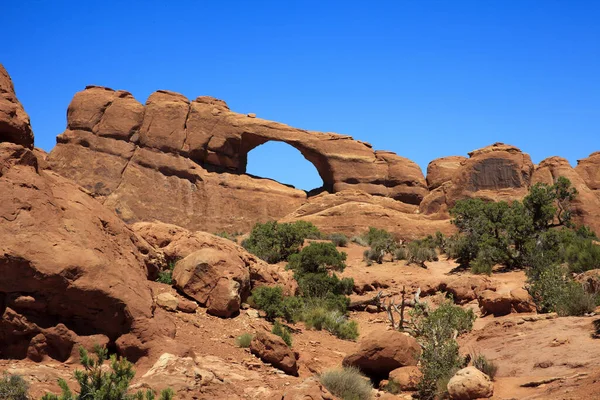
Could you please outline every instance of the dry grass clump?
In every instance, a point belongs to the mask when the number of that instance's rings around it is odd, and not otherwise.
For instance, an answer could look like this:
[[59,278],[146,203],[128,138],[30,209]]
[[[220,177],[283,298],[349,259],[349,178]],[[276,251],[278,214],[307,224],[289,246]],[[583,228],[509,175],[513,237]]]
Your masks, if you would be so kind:
[[345,368],[334,369],[326,371],[320,375],[320,382],[334,395],[341,398],[343,400],[366,400],[371,399],[371,395],[373,387],[368,379],[360,373],[358,369],[350,367],[343,367]]

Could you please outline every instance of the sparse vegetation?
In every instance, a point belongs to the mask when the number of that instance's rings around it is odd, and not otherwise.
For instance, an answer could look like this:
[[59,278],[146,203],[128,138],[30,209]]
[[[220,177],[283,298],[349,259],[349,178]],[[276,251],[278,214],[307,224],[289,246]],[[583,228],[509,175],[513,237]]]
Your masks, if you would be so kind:
[[292,337],[290,332],[288,328],[281,324],[280,322],[276,321],[272,329],[272,333],[282,338],[286,344],[290,347],[292,346]]
[[320,375],[320,380],[324,387],[334,395],[344,400],[367,400],[371,398],[372,386],[369,380],[360,373],[358,369],[345,367],[343,368],[326,371]]
[[[69,388],[66,381],[60,378],[58,382],[63,393],[59,395],[47,393],[41,400],[155,400],[155,393],[149,389],[145,392],[140,391],[128,395],[130,383],[134,376],[133,364],[123,358],[117,358],[115,354],[108,358],[108,350],[97,345],[94,351],[96,355],[95,359],[91,358],[84,348],[80,346],[80,353],[81,363],[85,370],[75,370],[75,377],[80,387],[79,394],[74,394]],[[160,394],[159,400],[172,400],[174,395],[172,389],[165,389]],[[110,363],[110,372],[103,368],[103,364],[108,359]]]
[[215,235],[232,241],[236,243],[237,243],[237,237],[241,235],[242,234],[237,232],[235,233],[229,233],[225,231],[223,231],[215,233]]
[[289,256],[298,252],[305,239],[310,238],[319,239],[321,235],[318,229],[311,223],[303,221],[297,221],[293,223],[278,223],[274,221],[263,223],[257,223],[253,228],[248,238],[242,242],[242,246],[252,253],[269,263],[276,263],[280,261],[287,260]]
[[307,328],[318,330],[326,330],[333,334],[340,339],[349,340],[354,340],[358,338],[358,324],[354,321],[349,321],[347,317],[341,312],[338,310],[332,310],[325,307],[315,306],[306,309],[303,316]]
[[250,347],[250,344],[253,338],[253,335],[249,333],[244,333],[236,338],[236,343],[238,347],[242,348],[246,348]]
[[158,282],[166,284],[171,285],[173,284],[173,280],[172,277],[173,271],[178,260],[170,260],[167,265],[167,269],[162,271],[159,271],[158,276],[159,277],[155,280]]
[[448,301],[440,305],[435,311],[430,311],[424,303],[419,303],[410,311],[412,331],[420,342],[423,350],[421,357],[421,369],[424,375],[418,386],[419,399],[426,400],[433,400],[437,398],[444,398],[447,382],[463,364],[464,360],[459,353],[459,347],[455,337],[471,330],[475,319],[475,315],[472,310],[465,311],[461,307],[454,305],[452,301]]
[[421,267],[425,267],[425,261],[438,261],[438,256],[435,249],[435,245],[432,240],[423,239],[425,240],[416,240],[409,243],[407,247],[407,258],[408,262],[420,265]]
[[481,354],[477,354],[472,356],[472,360],[473,366],[479,370],[484,373],[492,380],[494,380],[496,374],[498,369],[498,367],[495,362],[487,359],[488,358]]
[[0,399],[7,400],[28,400],[29,398],[28,392],[29,388],[29,384],[20,376],[16,375],[10,375],[4,372],[0,379]]
[[349,239],[346,235],[339,233],[334,233],[330,235],[329,236],[328,238],[335,246],[340,247],[347,247]]
[[367,247],[368,246],[368,242],[366,240],[363,236],[355,236],[351,238],[350,241],[358,245],[363,247]]

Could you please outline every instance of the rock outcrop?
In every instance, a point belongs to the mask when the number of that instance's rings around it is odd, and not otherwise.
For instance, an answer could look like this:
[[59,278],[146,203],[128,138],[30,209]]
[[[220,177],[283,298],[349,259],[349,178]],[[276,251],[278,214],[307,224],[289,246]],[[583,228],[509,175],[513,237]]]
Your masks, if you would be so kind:
[[593,153],[587,158],[578,161],[575,171],[581,176],[583,180],[590,189],[594,191],[600,197],[600,151],[598,151]]
[[29,117],[23,108],[16,96],[12,81],[4,66],[0,63],[0,142],[8,142],[17,144],[29,149],[33,149],[34,138],[30,123]]
[[[461,160],[453,158],[451,162],[444,158],[432,161],[428,170],[433,174],[427,180],[436,183],[429,188],[435,189],[423,200],[420,206],[421,213],[429,214],[438,214],[438,218],[448,218],[448,210],[453,207],[456,201],[466,198],[480,198],[495,201],[520,199],[526,195],[529,187],[534,170],[534,166],[529,156],[516,147],[500,143],[496,143],[490,146],[470,152],[468,159]],[[444,165],[449,165],[444,170],[440,167]]]
[[446,220],[437,220],[426,215],[418,214],[418,208],[389,198],[374,196],[358,190],[346,190],[333,194],[325,193],[309,198],[307,202],[293,212],[281,219],[282,222],[290,222],[298,220],[308,221],[316,225],[324,233],[335,233],[339,232],[351,236],[362,234],[372,226],[388,230],[393,233],[399,239],[411,240],[424,237],[439,231],[450,236],[454,231],[454,227]]
[[443,184],[452,180],[454,174],[468,158],[461,156],[449,156],[433,160],[428,165],[426,179],[429,190],[433,190],[439,187]]
[[280,218],[297,208],[306,198],[306,193],[266,179],[259,179],[246,175],[247,154],[254,148],[269,141],[284,141],[299,150],[315,167],[323,180],[323,188],[331,193],[347,189],[359,189],[374,195],[386,196],[416,206],[428,192],[423,174],[416,163],[390,152],[373,150],[369,144],[357,141],[348,136],[300,130],[286,125],[232,112],[224,102],[210,97],[199,97],[192,102],[180,94],[166,91],[154,92],[143,106],[127,92],[92,86],[74,96],[67,113],[67,130],[57,138],[58,144],[48,157],[49,166],[60,174],[68,176],[87,189],[108,207],[114,210],[127,222],[145,221],[156,219],[195,230],[247,230],[257,221]]

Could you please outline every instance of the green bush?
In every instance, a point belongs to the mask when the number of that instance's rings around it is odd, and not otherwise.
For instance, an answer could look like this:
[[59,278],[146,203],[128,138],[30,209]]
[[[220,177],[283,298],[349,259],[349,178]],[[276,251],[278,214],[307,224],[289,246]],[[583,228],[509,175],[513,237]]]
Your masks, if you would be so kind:
[[595,244],[591,239],[586,239],[578,237],[576,238],[565,248],[565,260],[568,264],[571,271],[577,273],[584,272],[593,269],[600,269],[600,246]]
[[[135,374],[132,364],[123,358],[117,358],[114,354],[109,359],[107,350],[97,345],[94,351],[97,356],[95,360],[89,357],[88,352],[80,346],[80,357],[84,370],[75,370],[75,377],[80,387],[79,394],[73,394],[65,380],[59,379],[58,383],[62,391],[60,396],[48,393],[41,400],[155,400],[155,393],[150,390],[143,392],[139,391],[132,394],[128,394],[130,383]],[[164,389],[160,395],[160,400],[172,400],[174,395],[172,389]],[[111,371],[106,371],[102,366],[107,359],[110,363]]]
[[299,221],[292,223],[278,223],[274,221],[270,221],[262,224],[258,223],[254,226],[248,238],[241,243],[243,247],[260,258],[270,263],[276,263],[283,260],[287,260],[289,256],[298,252],[305,239],[310,238],[320,238],[320,233],[314,225],[308,222],[303,221]]
[[307,328],[318,330],[326,330],[333,334],[340,339],[349,340],[354,340],[358,338],[358,324],[354,321],[349,321],[345,315],[338,310],[331,310],[324,307],[316,306],[305,310],[303,318]]
[[170,285],[172,285],[173,281],[172,280],[172,274],[176,264],[177,260],[172,260],[170,261],[169,261],[167,265],[168,265],[167,269],[162,271],[159,271],[158,276],[159,277],[155,280],[158,282]]
[[282,287],[278,286],[272,287],[263,286],[256,288],[252,291],[251,302],[257,308],[264,311],[266,315],[266,319],[272,321],[276,318],[284,316],[284,299]]
[[582,315],[592,312],[598,304],[598,295],[587,293],[582,285],[572,280],[565,269],[559,265],[552,265],[540,270],[530,270],[528,280],[529,285],[528,289],[536,304],[539,312],[556,312],[562,316],[575,315],[573,316]]
[[250,344],[253,338],[253,335],[249,333],[244,333],[236,338],[236,343],[238,347],[242,348],[246,348],[250,347]]
[[366,264],[370,265],[374,262],[381,264],[383,262],[383,258],[385,254],[384,251],[375,249],[373,248],[368,248],[370,249],[366,249],[363,253],[363,259],[368,263]]
[[284,326],[280,323],[276,321],[272,329],[272,333],[282,338],[286,344],[290,347],[292,346],[292,337],[290,332],[288,328]]
[[0,379],[0,399],[7,400],[28,400],[29,398],[28,392],[29,388],[29,384],[21,377],[17,375],[10,375],[4,372]]
[[494,361],[488,360],[483,354],[478,354],[472,357],[473,362],[473,366],[488,376],[493,381],[495,377],[498,369],[498,367]]
[[435,310],[431,312],[425,304],[419,304],[409,311],[413,331],[422,346],[421,367],[423,377],[418,386],[419,399],[431,400],[444,397],[447,382],[464,363],[464,359],[460,356],[458,344],[455,340],[456,336],[471,331],[475,317],[473,310],[464,310],[458,306],[454,305],[452,301],[446,301]]
[[351,278],[344,278],[340,280],[335,274],[331,275],[324,273],[309,273],[297,277],[297,280],[300,292],[303,297],[313,297],[322,298],[327,297],[328,294],[343,295],[347,295],[352,293],[354,285],[354,280]]
[[408,262],[417,264],[425,268],[425,261],[437,261],[438,257],[436,251],[434,246],[433,248],[433,242],[425,240],[421,241],[420,240],[416,240],[409,243],[407,247],[408,258]]
[[320,382],[329,392],[343,400],[366,400],[371,399],[371,395],[373,387],[368,379],[359,372],[357,368],[343,367],[345,368],[336,369],[323,372],[320,376]]
[[339,233],[334,233],[330,235],[329,236],[328,238],[335,246],[340,247],[347,247],[349,239],[346,235]]
[[370,227],[368,232],[365,233],[364,238],[369,246],[372,246],[377,243],[384,243],[389,245],[393,245],[394,241],[392,234],[383,229],[379,229],[372,227]]
[[291,255],[289,259],[288,267],[300,275],[310,273],[314,273],[325,272],[331,269],[338,271],[342,271],[346,268],[345,261],[348,255],[344,252],[339,252],[333,243],[325,242],[314,242],[306,246],[299,253]]

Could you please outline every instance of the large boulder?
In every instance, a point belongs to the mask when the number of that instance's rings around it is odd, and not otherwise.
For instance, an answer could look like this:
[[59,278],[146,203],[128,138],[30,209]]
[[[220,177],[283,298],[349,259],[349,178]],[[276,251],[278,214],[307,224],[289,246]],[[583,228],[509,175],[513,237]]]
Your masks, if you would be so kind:
[[441,282],[438,288],[439,291],[444,291],[451,295],[455,303],[460,304],[464,304],[477,299],[482,292],[488,290],[494,290],[496,289],[489,277],[479,276],[465,275],[467,276],[460,276],[453,278],[446,282]]
[[227,253],[211,248],[204,248],[189,255],[177,263],[173,271],[173,279],[175,287],[194,299],[207,308],[207,313],[221,317],[230,317],[238,313],[243,299],[248,297],[250,289],[250,276],[249,271],[242,259],[233,254]]
[[397,331],[391,330],[387,331],[382,330],[371,333],[360,341],[359,349],[354,353],[344,358],[343,365],[356,367],[368,376],[376,380],[387,378],[389,373],[397,368],[416,365],[420,356],[421,350],[420,346],[414,338]]
[[241,260],[249,271],[252,290],[259,286],[282,286],[286,295],[295,295],[297,288],[297,283],[293,277],[293,272],[279,265],[270,265],[249,252],[231,240],[227,239],[201,231],[193,232],[179,226],[157,222],[140,222],[130,226],[138,235],[164,254],[168,260],[181,260],[196,251],[207,248],[216,250],[230,255]]
[[510,314],[512,310],[512,298],[510,294],[501,294],[494,291],[489,290],[485,290],[480,293],[478,299],[480,308],[484,316],[490,314],[496,317]]
[[74,96],[67,113],[67,129],[57,139],[57,145],[47,158],[49,167],[80,184],[127,222],[158,220],[195,230],[220,231],[247,231],[255,222],[281,218],[297,208],[308,198],[306,193],[268,179],[262,179],[245,174],[248,154],[253,148],[270,141],[285,142],[299,150],[315,167],[323,180],[323,190],[337,192],[347,189],[359,189],[374,195],[387,197],[417,206],[428,192],[424,177],[417,164],[393,153],[373,150],[370,145],[343,135],[305,131],[274,122],[232,112],[224,102],[210,97],[200,97],[192,101],[177,93],[160,90],[150,95],[144,106],[126,92],[91,86]]
[[453,400],[471,400],[485,398],[489,398],[493,396],[493,383],[489,377],[473,366],[470,366],[458,371],[450,380],[447,386],[449,397]]
[[33,149],[34,139],[33,132],[30,125],[30,119],[16,96],[13,83],[8,73],[2,64],[0,64],[0,142],[8,142],[20,145],[29,149]]
[[260,331],[253,338],[250,344],[250,352],[255,355],[265,362],[269,363],[279,369],[290,375],[298,376],[298,367],[295,354],[280,337],[271,333]]

